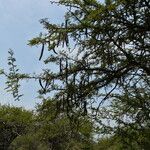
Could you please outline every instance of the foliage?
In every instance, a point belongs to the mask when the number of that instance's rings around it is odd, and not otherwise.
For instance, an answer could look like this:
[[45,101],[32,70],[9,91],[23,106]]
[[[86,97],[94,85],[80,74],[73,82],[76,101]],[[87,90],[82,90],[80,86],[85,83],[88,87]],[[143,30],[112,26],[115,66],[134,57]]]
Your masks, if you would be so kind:
[[11,144],[9,148],[9,150],[34,150],[32,149],[37,150],[48,150],[48,146],[44,143],[42,143],[39,139],[39,135],[37,135],[36,131],[34,132],[30,130],[29,130],[27,134],[26,135],[22,135],[22,136],[16,138]]
[[17,67],[15,63],[16,60],[13,56],[14,54],[12,50],[10,49],[8,52],[10,56],[8,58],[8,64],[10,67],[9,71],[10,70],[8,77],[7,75],[8,79],[6,83],[7,85],[7,92],[12,92],[13,97],[19,100],[19,97],[21,97],[21,94],[20,96],[18,90],[20,86],[19,81],[19,79],[17,77],[17,71],[18,73],[19,69],[17,69]]
[[23,74],[19,73],[19,68],[18,70],[16,63],[15,65],[16,60],[14,56],[14,54],[13,50],[10,49],[8,52],[9,54],[8,61],[9,69],[9,73],[7,73],[3,70],[0,70],[0,75],[5,75],[7,78],[6,83],[7,87],[4,89],[6,90],[12,94],[15,100],[20,100],[20,97],[24,96],[23,95],[19,93],[20,84],[19,81],[26,78],[26,79],[30,77],[26,74]]
[[97,149],[98,150],[105,150],[103,149],[108,150],[121,150],[121,145],[119,141],[113,137],[104,137],[100,138],[98,142],[95,146],[95,150]]
[[[149,130],[149,118],[150,74],[150,65],[149,40],[150,34],[149,30],[150,26],[149,21],[150,23],[149,17],[150,13],[149,9],[150,5],[147,0],[122,1],[118,0],[106,0],[104,4],[101,3],[95,0],[88,1],[82,0],[74,0],[70,1],[60,0],[57,4],[65,5],[68,9],[66,13],[64,23],[58,25],[49,23],[49,21],[45,19],[40,21],[48,32],[30,41],[30,46],[42,44],[40,59],[41,60],[44,50],[44,46],[47,46],[50,54],[44,62],[47,64],[50,63],[54,63],[58,66],[59,70],[56,74],[48,68],[42,75],[46,79],[41,81],[41,86],[44,94],[53,91],[56,93],[54,97],[60,102],[60,106],[64,106],[69,116],[79,111],[82,116],[86,114],[94,116],[100,125],[100,133],[118,135],[125,143],[125,147],[122,149],[137,147],[145,148],[142,145],[143,141],[147,146],[147,140],[142,141],[140,138],[145,136],[145,131]],[[114,125],[106,123],[106,119],[110,122],[114,121]],[[44,87],[42,81],[46,82]]]
[[56,100],[48,99],[49,100],[44,100],[42,104],[38,105],[37,111],[38,115],[37,119],[38,123],[38,127],[40,134],[40,139],[45,142],[46,145],[49,145],[49,148],[52,149],[64,149],[68,150],[83,149],[90,149],[92,148],[93,134],[94,129],[92,123],[88,117],[83,118],[83,117],[78,120],[75,117],[74,120],[69,120],[69,119],[66,114],[62,111],[58,111],[56,106],[57,102]]
[[139,147],[139,149],[147,149],[150,145],[149,141],[150,137],[149,135],[150,119],[150,115],[149,117],[150,111],[150,98],[149,87],[144,87],[144,85],[143,84],[143,88],[134,88],[136,87],[126,90],[127,91],[123,94],[125,95],[117,96],[115,100],[114,98],[112,110],[114,119],[118,125],[118,126],[115,132],[119,138],[120,136],[123,143],[124,141],[124,145],[128,146],[132,149],[136,149],[136,147]]
[[61,112],[58,113],[56,107],[56,100],[44,100],[43,103],[37,106],[37,110],[34,114],[21,108],[13,107],[5,105],[1,106],[0,113],[0,117],[2,123],[0,127],[0,139],[1,145],[0,149],[18,150],[23,149],[21,150],[33,149],[37,150],[60,149],[73,150],[88,149],[93,149],[93,136],[94,130],[92,121],[88,117],[82,118],[78,122],[71,122],[68,118],[65,113]]
[[27,111],[22,108],[12,107],[6,105],[2,106],[0,104],[0,149],[2,149],[7,150],[7,149],[15,138],[21,135],[26,133],[28,129],[28,128],[32,122],[32,112]]
[[[139,0],[131,1],[110,0],[106,0],[104,4],[101,3],[95,0],[73,0],[69,1],[61,0],[55,4],[65,5],[68,8],[65,17],[65,23],[58,25],[49,23],[48,19],[42,19],[41,22],[47,31],[45,34],[40,34],[40,36],[29,41],[30,46],[42,44],[40,59],[41,60],[46,45],[50,53],[44,61],[46,64],[53,63],[58,66],[59,70],[57,73],[50,70],[49,68],[43,72],[43,77],[40,81],[41,88],[41,93],[45,94],[53,91],[56,93],[55,98],[57,99],[68,108],[68,112],[72,111],[73,112],[75,108],[79,108],[83,114],[87,114],[87,110],[93,109],[94,111],[95,101],[96,101],[98,108],[92,113],[96,115],[99,108],[106,100],[110,98],[110,93],[115,93],[119,88],[120,92],[124,87],[129,88],[133,86],[142,86],[138,83],[143,83],[147,80],[149,85],[150,68],[149,55],[149,13],[149,5],[148,1]],[[97,101],[94,97],[98,97]]]
[[[43,33],[29,41],[29,45],[33,46],[37,45],[41,45],[41,52],[39,60],[43,59],[44,51],[47,49],[50,53],[44,61],[45,64],[53,64],[57,69],[52,71],[50,68],[44,69],[40,76],[32,76],[25,74],[19,74],[17,69],[10,69],[9,75],[2,71],[0,72],[8,77],[8,90],[13,93],[15,98],[19,98],[18,89],[19,85],[18,83],[20,79],[30,78],[38,79],[41,87],[39,91],[39,96],[46,98],[42,105],[38,107],[39,132],[46,143],[53,147],[58,147],[55,149],[64,149],[70,144],[75,146],[79,144],[79,150],[87,142],[91,141],[91,136],[93,125],[89,119],[94,118],[99,127],[97,130],[99,134],[113,135],[107,139],[103,139],[98,143],[105,149],[109,148],[116,149],[146,149],[149,147],[150,111],[149,103],[150,97],[150,45],[149,41],[150,33],[150,4],[148,0],[105,0],[105,3],[101,3],[97,0],[59,0],[58,2],[52,1],[53,4],[63,5],[67,7],[65,18],[62,24],[51,24],[48,19],[42,19],[41,22],[46,30],[46,33]],[[9,62],[10,68],[16,68],[13,64],[15,61],[11,52]],[[119,142],[116,148],[113,144],[114,139]],[[49,98],[52,92],[54,95],[52,99]]]
[[[40,59],[41,59],[44,51],[44,46],[47,46],[50,54],[44,62],[46,63],[55,63],[60,70],[56,73],[48,69],[43,73],[43,77],[45,77],[45,88],[41,81],[41,86],[44,94],[53,91],[56,93],[54,97],[60,101],[60,106],[65,106],[66,110],[69,115],[78,111],[84,116],[85,114],[92,115],[100,125],[100,133],[107,134],[120,134],[125,141],[126,146],[130,145],[133,149],[134,145],[142,146],[143,141],[140,141],[140,137],[145,135],[145,130],[149,130],[149,115],[150,109],[149,105],[150,87],[150,65],[149,40],[150,34],[149,30],[150,26],[149,22],[150,9],[149,11],[150,3],[146,0],[136,0],[132,1],[118,0],[106,0],[103,4],[95,0],[73,0],[69,1],[61,0],[55,4],[65,5],[68,8],[65,17],[64,23],[59,25],[55,24],[51,24],[47,19],[40,20],[47,32],[34,39],[29,42],[30,46],[42,44],[42,47]],[[130,136],[134,134],[134,139]],[[133,146],[130,139],[134,142]]]

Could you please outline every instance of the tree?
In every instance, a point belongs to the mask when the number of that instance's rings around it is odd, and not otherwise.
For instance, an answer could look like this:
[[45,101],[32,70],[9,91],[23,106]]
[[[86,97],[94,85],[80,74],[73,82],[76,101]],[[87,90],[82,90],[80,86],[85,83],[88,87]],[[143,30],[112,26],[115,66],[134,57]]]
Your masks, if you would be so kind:
[[27,128],[25,132],[22,130],[25,134],[21,134],[12,141],[9,147],[9,150],[20,150],[20,149],[24,150],[28,149],[43,150],[49,150],[47,149],[56,150],[75,150],[84,149],[88,150],[88,149],[92,150],[94,146],[94,142],[93,138],[94,132],[94,128],[93,123],[91,119],[87,117],[80,117],[80,121],[75,118],[74,117],[74,122],[71,122],[67,116],[62,110],[58,112],[56,107],[57,103],[56,104],[57,100],[49,99],[45,100],[45,98],[42,103],[37,105],[37,109],[33,115],[34,120],[32,120],[32,125],[31,125]]
[[[47,145],[41,141],[37,131],[35,130],[33,130],[29,129],[27,133],[23,135],[16,138],[11,144],[9,148],[9,150],[34,150],[32,149],[37,150],[48,150],[48,145]],[[35,123],[33,126],[33,129],[35,129]]]
[[[48,19],[42,19],[41,22],[44,26],[47,32],[39,35],[40,36],[30,40],[29,45],[33,46],[38,45],[42,46],[39,61],[43,58],[44,51],[47,47],[49,54],[45,60],[44,59],[45,64],[54,64],[58,69],[54,71],[46,68],[40,76],[36,76],[13,74],[11,81],[17,75],[18,79],[29,78],[38,79],[41,86],[39,93],[47,96],[54,91],[54,95],[53,99],[57,100],[58,110],[63,110],[72,121],[76,115],[78,116],[92,115],[99,122],[102,127],[101,130],[105,133],[113,132],[114,134],[121,133],[125,130],[125,133],[136,133],[141,125],[147,130],[149,130],[149,112],[150,68],[150,54],[149,50],[150,46],[149,40],[150,34],[150,8],[149,10],[150,4],[148,0],[106,0],[104,4],[96,0],[59,0],[59,2],[52,2],[58,4],[64,5],[68,8],[66,13],[64,22],[61,24],[53,24],[49,23]],[[109,124],[106,125],[106,120],[115,120],[115,127],[109,126]],[[126,122],[122,117],[130,117],[129,121]],[[141,118],[142,115],[146,119],[145,123]],[[130,132],[133,127],[135,132]],[[15,79],[14,82],[10,82],[10,84],[15,84]]]
[[143,83],[143,88],[139,88],[133,87],[135,88],[126,89],[125,93],[122,95],[117,95],[113,102],[112,106],[112,110],[111,110],[113,115],[110,117],[113,121],[114,119],[118,125],[118,126],[114,131],[117,137],[119,137],[123,144],[125,149],[127,148],[130,149],[137,149],[136,147],[138,147],[138,149],[146,149],[150,146],[150,141],[149,143],[150,138],[149,134],[150,130],[150,104],[150,97],[149,88],[145,87]]
[[42,104],[39,104],[37,108],[37,122],[36,124],[37,132],[39,135],[39,139],[49,147],[49,149],[55,150],[59,149],[62,150],[66,149],[67,150],[86,149],[93,149],[92,147],[94,142],[93,140],[94,128],[93,123],[91,119],[87,117],[82,117],[78,118],[78,119],[74,117],[71,121],[64,112],[60,110],[58,111],[56,106],[57,104],[57,100],[51,99],[44,99]]
[[106,0],[104,4],[100,3],[99,1],[93,0],[86,1],[80,0],[73,0],[69,1],[61,0],[57,4],[65,5],[68,9],[65,16],[65,22],[60,25],[52,24],[46,19],[40,20],[47,32],[44,34],[40,34],[40,36],[32,39],[29,43],[31,46],[36,45],[42,45],[40,60],[42,58],[45,46],[47,46],[50,54],[45,61],[44,59],[45,64],[54,63],[58,66],[59,70],[58,72],[54,72],[49,69],[44,70],[43,74],[40,78],[40,84],[42,88],[40,92],[45,94],[55,90],[55,98],[60,100],[60,103],[64,104],[68,108],[68,112],[77,107],[81,109],[82,113],[86,114],[88,109],[94,108],[90,104],[95,103],[95,97],[98,97],[95,114],[104,101],[109,98],[111,93],[116,93],[118,89],[122,92],[122,89],[134,86],[140,87],[140,83],[144,83],[149,86],[150,67],[149,56],[149,33],[150,22],[148,17],[150,13],[149,8],[150,6],[148,0],[136,0],[132,1],[116,0]]
[[2,150],[6,150],[8,149],[10,145],[13,141],[15,139],[19,136],[26,133],[28,128],[32,121],[32,113],[23,109],[24,108],[11,107],[6,105],[2,106],[0,104],[0,149]]
[[[43,74],[40,81],[42,89],[41,92],[46,93],[52,91],[56,92],[55,98],[59,99],[60,104],[68,108],[67,112],[69,115],[75,112],[76,108],[80,109],[82,115],[87,114],[87,111],[100,119],[98,121],[103,127],[106,134],[110,131],[122,133],[123,139],[126,134],[130,136],[126,138],[131,140],[131,135],[135,133],[134,141],[137,145],[141,145],[140,141],[135,142],[139,135],[143,136],[145,131],[149,130],[149,117],[150,75],[150,54],[149,50],[150,46],[149,42],[150,32],[150,20],[148,16],[150,15],[150,3],[146,0],[131,0],[127,1],[123,0],[106,0],[104,4],[101,3],[95,0],[84,1],[80,0],[75,0],[69,1],[61,0],[57,3],[65,6],[69,8],[65,16],[65,22],[60,25],[52,24],[46,19],[41,20],[41,22],[47,31],[47,33],[31,40],[29,44],[32,45],[37,45],[42,44],[42,48],[40,58],[41,60],[44,50],[44,46],[47,46],[50,54],[44,62],[47,64],[50,63],[54,63],[58,66],[59,70],[57,73],[47,69]],[[107,126],[103,123],[105,119],[114,120],[116,128]],[[44,88],[42,81],[46,82]],[[126,141],[126,147],[130,143]],[[110,114],[111,118],[108,118],[108,114]],[[128,118],[126,122],[124,117]],[[108,112],[112,109],[112,113]]]

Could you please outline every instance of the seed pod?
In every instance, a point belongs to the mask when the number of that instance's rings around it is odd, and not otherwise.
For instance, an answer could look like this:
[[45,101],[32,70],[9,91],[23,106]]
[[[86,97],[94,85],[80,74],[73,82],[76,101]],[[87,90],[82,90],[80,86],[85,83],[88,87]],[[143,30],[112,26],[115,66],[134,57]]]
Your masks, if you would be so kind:
[[39,79],[39,83],[42,89],[43,89],[43,93],[45,93],[46,92],[46,88],[43,86],[42,81],[43,80]]
[[60,69],[60,75],[62,72],[62,59],[60,57],[60,63],[59,61]]
[[59,33],[57,43],[57,48],[59,46],[61,38],[61,33]]
[[86,27],[85,31],[85,35],[87,39],[88,37],[88,29]]
[[42,57],[44,52],[44,43],[42,43],[42,47],[41,52],[39,59],[40,61]]
[[87,115],[87,102],[85,100],[84,103],[83,109],[84,109],[83,115]]
[[58,54],[55,50],[54,48],[53,51],[55,54]]
[[75,86],[76,83],[76,74],[74,73],[73,78],[73,82]]
[[66,72],[66,84],[68,84],[68,61],[66,57],[66,70],[65,68]]

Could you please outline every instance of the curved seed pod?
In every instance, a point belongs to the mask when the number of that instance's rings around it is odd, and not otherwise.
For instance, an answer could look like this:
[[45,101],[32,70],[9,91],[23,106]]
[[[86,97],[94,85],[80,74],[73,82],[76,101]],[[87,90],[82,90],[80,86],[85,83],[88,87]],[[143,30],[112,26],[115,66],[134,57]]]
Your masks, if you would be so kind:
[[60,63],[59,61],[60,69],[60,75],[62,72],[62,59],[60,57]]
[[42,57],[44,52],[44,43],[42,43],[42,47],[41,52],[39,59],[40,61]]
[[39,79],[39,83],[42,89],[43,89],[43,93],[45,93],[46,92],[46,88],[43,86],[42,81],[43,80]]
[[53,51],[55,54],[58,54],[55,50],[54,48]]
[[42,85],[42,81],[43,80],[39,79],[39,83],[42,89],[44,89],[44,86]]

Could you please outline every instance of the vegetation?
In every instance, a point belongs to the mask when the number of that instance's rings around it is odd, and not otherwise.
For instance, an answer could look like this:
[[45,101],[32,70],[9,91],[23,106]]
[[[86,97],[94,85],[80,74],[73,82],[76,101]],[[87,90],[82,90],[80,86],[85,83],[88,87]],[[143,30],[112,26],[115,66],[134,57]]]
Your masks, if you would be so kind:
[[[29,41],[29,45],[33,46],[40,45],[42,46],[41,52],[39,60],[43,60],[44,51],[48,50],[49,54],[44,61],[45,64],[53,64],[57,69],[52,71],[50,68],[44,69],[40,75],[32,75],[20,73],[16,66],[12,51],[9,51],[10,56],[8,60],[10,67],[10,73],[2,72],[7,78],[7,90],[12,93],[16,100],[22,96],[18,90],[19,86],[19,81],[23,79],[34,79],[38,80],[41,87],[39,90],[39,96],[43,99],[43,103],[38,106],[33,118],[35,118],[33,125],[33,131],[29,130],[27,134],[22,137],[16,139],[24,142],[15,142],[14,145],[21,143],[24,149],[56,149],[93,149],[136,150],[140,149],[148,150],[150,146],[150,67],[150,45],[149,41],[150,33],[150,4],[148,0],[105,0],[105,3],[101,3],[97,0],[61,0],[50,3],[67,6],[67,10],[63,24],[52,24],[46,19],[42,19],[41,22],[46,30],[46,33],[43,33]],[[101,136],[97,143],[93,136]],[[38,145],[35,139],[39,139]],[[35,148],[32,147],[35,143]]]
[[0,104],[0,149],[3,150],[7,150],[8,148],[12,142],[14,140],[19,136],[26,134],[32,123],[32,113],[21,108],[6,106],[1,106]]

